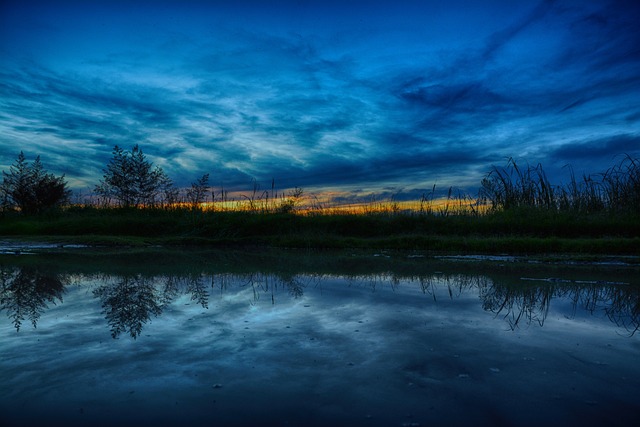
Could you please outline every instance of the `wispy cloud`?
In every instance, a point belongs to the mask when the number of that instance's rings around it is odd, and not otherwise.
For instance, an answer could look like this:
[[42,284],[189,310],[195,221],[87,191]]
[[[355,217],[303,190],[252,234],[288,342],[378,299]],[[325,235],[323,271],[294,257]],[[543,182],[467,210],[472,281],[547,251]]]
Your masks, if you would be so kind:
[[[528,161],[596,168],[620,151],[638,154],[640,77],[640,34],[635,29],[640,10],[633,2],[590,2],[586,4],[558,0],[522,5],[487,4],[482,16],[500,15],[501,21],[476,20],[473,14],[422,2],[384,7],[342,9],[340,5],[261,9],[253,3],[244,16],[232,5],[167,3],[146,15],[144,2],[128,15],[116,4],[101,3],[101,31],[78,21],[96,19],[92,9],[73,8],[73,21],[62,10],[43,9],[37,18],[13,3],[7,11],[0,47],[4,65],[0,73],[0,168],[6,169],[20,150],[42,157],[49,169],[65,174],[76,188],[90,188],[97,183],[114,145],[129,147],[137,144],[180,185],[187,185],[203,173],[211,173],[213,183],[223,183],[227,187],[248,188],[252,179],[267,183],[274,177],[282,186],[388,192],[419,193],[433,184],[461,186],[473,191],[491,164],[501,164],[505,158],[523,156]],[[438,17],[456,26],[456,33],[446,32]],[[47,49],[49,39],[59,55]]]

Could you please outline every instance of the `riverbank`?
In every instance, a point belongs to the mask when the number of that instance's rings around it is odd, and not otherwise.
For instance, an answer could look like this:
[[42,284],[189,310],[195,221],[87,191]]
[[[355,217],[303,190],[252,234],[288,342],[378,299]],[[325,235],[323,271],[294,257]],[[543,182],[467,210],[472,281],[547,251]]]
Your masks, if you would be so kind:
[[515,210],[477,215],[453,215],[449,216],[409,213],[302,215],[291,213],[223,212],[182,209],[178,210],[148,209],[129,210],[119,209],[73,209],[56,215],[23,216],[17,215],[0,218],[0,235],[12,240],[35,241],[59,245],[85,245],[95,247],[149,247],[153,246],[176,247],[246,248],[250,247],[273,248],[406,250],[426,251],[432,253],[479,254],[513,254],[640,255],[640,218],[633,214],[613,216],[603,215],[576,215],[538,210]]

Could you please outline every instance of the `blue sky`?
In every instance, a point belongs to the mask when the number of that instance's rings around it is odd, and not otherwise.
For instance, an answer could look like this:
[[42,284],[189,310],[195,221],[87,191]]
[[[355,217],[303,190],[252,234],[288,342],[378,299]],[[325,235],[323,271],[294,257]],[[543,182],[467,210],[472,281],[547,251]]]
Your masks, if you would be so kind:
[[310,192],[333,191],[354,199],[373,193],[400,198],[417,197],[435,184],[444,190],[453,185],[474,194],[491,165],[503,166],[509,156],[524,164],[541,162],[555,184],[568,180],[567,163],[578,173],[601,172],[619,161],[624,153],[640,155],[640,30],[640,4],[636,1],[301,1],[3,1],[0,8],[0,169],[7,170],[21,149],[30,158],[40,155],[46,168],[67,178],[74,190],[90,189],[97,184],[116,144],[128,149],[136,144],[179,185],[187,185],[206,172],[211,174],[211,183],[232,190],[250,189],[252,178],[268,188],[273,177],[279,189],[298,186]]

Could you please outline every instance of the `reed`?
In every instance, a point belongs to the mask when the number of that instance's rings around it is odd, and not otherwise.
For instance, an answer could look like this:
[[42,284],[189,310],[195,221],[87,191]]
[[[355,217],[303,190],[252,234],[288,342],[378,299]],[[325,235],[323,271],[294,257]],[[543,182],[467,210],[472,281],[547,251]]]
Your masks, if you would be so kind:
[[583,175],[581,180],[576,179],[573,169],[569,167],[570,181],[565,185],[551,185],[541,164],[524,168],[520,167],[513,158],[509,159],[505,168],[494,167],[482,181],[479,193],[479,201],[489,206],[491,211],[501,211],[521,208],[585,214],[602,213],[640,213],[640,161],[626,154],[620,162],[602,173],[594,175]]

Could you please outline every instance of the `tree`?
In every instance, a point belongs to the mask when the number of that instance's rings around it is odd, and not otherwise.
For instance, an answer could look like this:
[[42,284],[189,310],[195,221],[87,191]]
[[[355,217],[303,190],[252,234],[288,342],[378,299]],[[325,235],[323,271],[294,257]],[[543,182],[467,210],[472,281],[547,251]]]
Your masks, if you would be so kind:
[[156,204],[160,196],[173,186],[171,181],[160,167],[155,166],[148,160],[139,146],[135,145],[131,151],[126,151],[116,145],[113,150],[113,156],[104,170],[103,180],[96,186],[94,192],[108,200],[115,199],[121,207],[137,207]]
[[193,209],[197,209],[202,203],[206,201],[206,195],[210,187],[208,183],[209,178],[209,174],[205,174],[200,178],[196,182],[191,184],[191,188],[187,190],[186,195],[187,201]]
[[3,181],[1,186],[3,210],[17,208],[24,214],[36,214],[69,203],[71,193],[63,176],[57,177],[45,170],[38,155],[33,163],[29,164],[23,152],[20,152],[16,161],[10,168],[9,172],[2,171],[3,175]]

